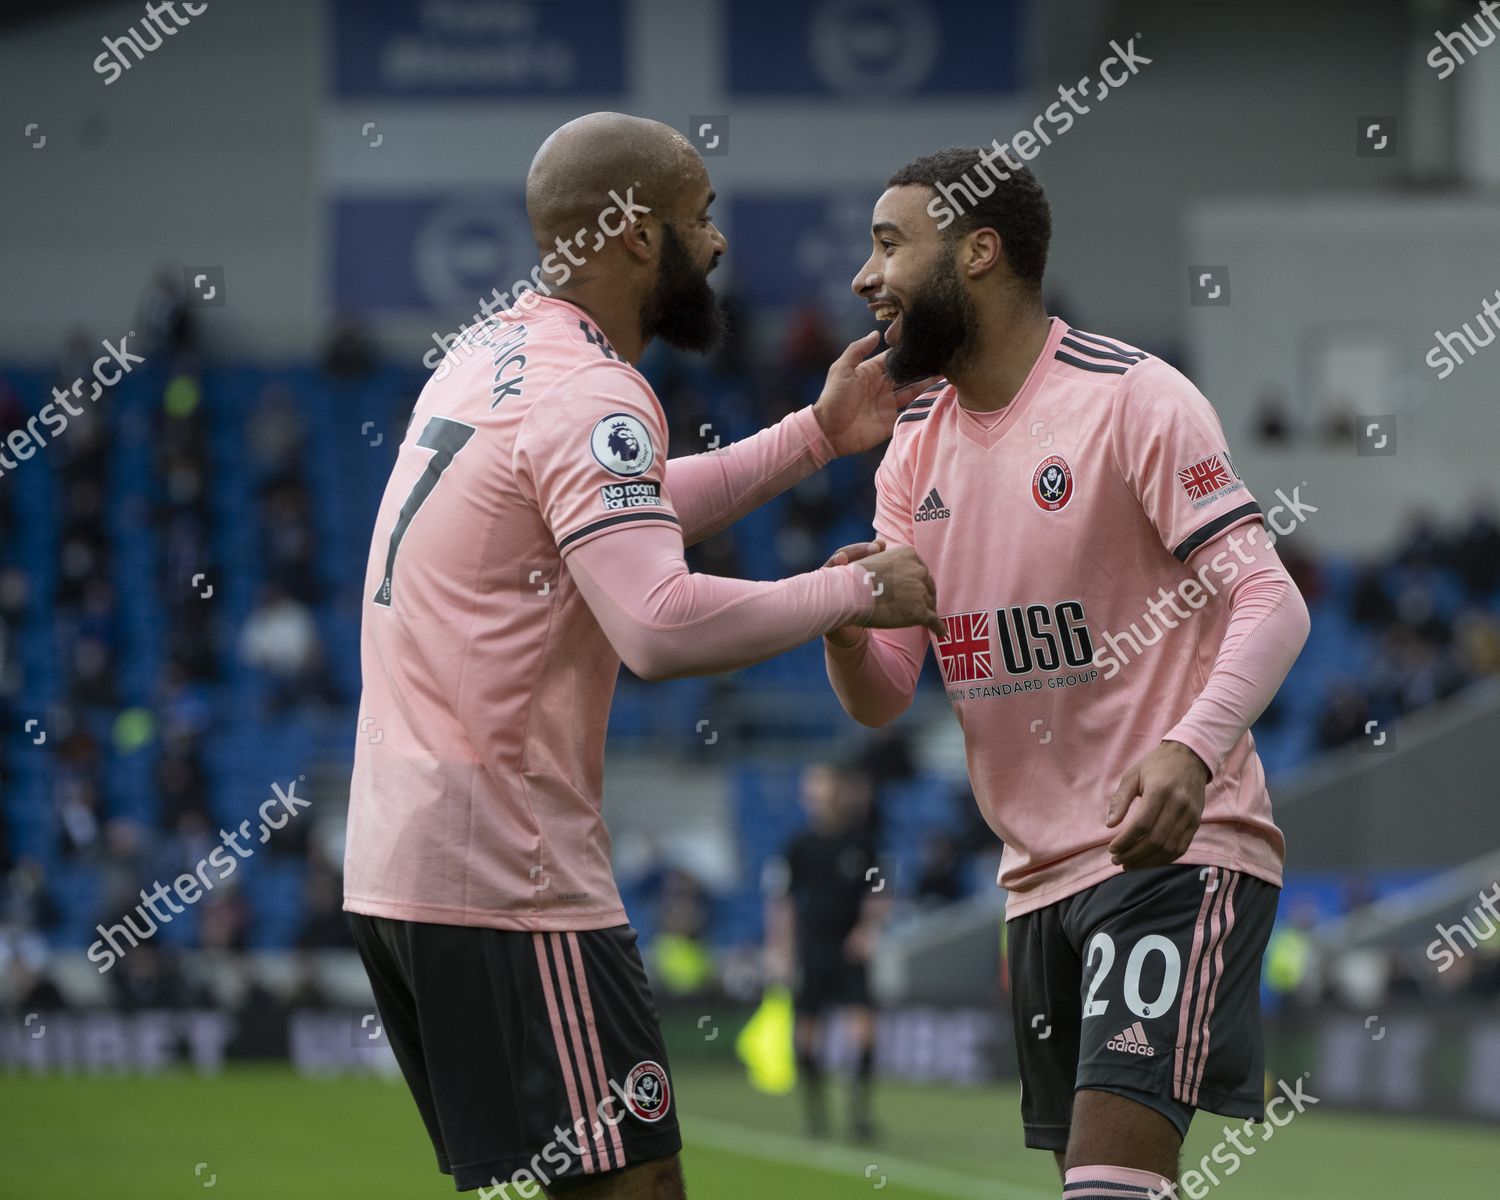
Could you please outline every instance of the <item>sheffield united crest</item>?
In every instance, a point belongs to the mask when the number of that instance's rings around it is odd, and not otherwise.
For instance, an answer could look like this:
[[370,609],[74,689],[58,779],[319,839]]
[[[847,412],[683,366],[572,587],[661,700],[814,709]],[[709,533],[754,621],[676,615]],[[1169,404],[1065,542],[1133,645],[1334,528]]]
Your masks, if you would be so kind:
[[1058,511],[1071,500],[1074,488],[1070,469],[1062,457],[1054,455],[1042,461],[1034,472],[1032,483],[1033,498],[1040,507],[1047,511]]

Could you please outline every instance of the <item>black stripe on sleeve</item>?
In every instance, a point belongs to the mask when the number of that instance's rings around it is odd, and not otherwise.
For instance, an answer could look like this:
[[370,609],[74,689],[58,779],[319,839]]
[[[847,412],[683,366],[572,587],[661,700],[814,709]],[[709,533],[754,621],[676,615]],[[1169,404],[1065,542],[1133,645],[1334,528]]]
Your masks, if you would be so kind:
[[1070,327],[1068,336],[1079,338],[1114,352],[1135,358],[1138,361],[1148,357],[1144,351],[1133,350],[1104,338]]
[[1084,361],[1060,350],[1055,353],[1055,358],[1068,364],[1087,371],[1103,373],[1124,374],[1128,369],[1127,367],[1096,362],[1090,362]]
[[907,412],[897,418],[896,424],[921,421],[926,420],[930,415],[930,409],[924,409],[914,412]]
[[562,539],[558,544],[559,552],[578,540],[595,532],[628,522],[645,521],[662,521],[681,526],[677,516],[667,513],[645,512],[621,514],[600,519],[576,530]]
[[1177,546],[1173,552],[1174,557],[1183,562],[1197,549],[1230,526],[1248,516],[1261,514],[1261,510],[1257,502],[1252,500],[1216,518],[1196,531]]
[[1097,358],[1132,365],[1141,360],[1127,354],[1111,352],[1076,340],[1065,335],[1061,340],[1061,344],[1079,352]]

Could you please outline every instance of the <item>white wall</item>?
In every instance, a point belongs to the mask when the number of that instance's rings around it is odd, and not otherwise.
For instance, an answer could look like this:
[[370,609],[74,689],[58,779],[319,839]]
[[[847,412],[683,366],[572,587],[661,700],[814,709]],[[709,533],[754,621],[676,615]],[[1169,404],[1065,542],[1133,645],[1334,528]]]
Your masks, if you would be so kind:
[[[323,330],[316,303],[319,262],[317,197],[312,192],[313,119],[321,89],[320,6],[289,0],[234,4],[211,2],[208,9],[109,86],[93,67],[104,37],[117,38],[144,16],[143,3],[110,4],[5,33],[0,45],[4,122],[0,145],[0,272],[7,310],[0,326],[0,357],[31,362],[54,360],[66,330],[79,323],[101,337],[116,337],[135,326],[136,305],[147,279],[163,263],[224,266],[229,305],[204,311],[205,334],[240,352],[272,356],[304,352]],[[33,121],[47,140],[35,150],[21,132]]]
[[[1298,200],[1237,201],[1205,205],[1189,220],[1187,241],[1195,262],[1228,266],[1231,306],[1191,308],[1190,348],[1195,378],[1220,412],[1240,469],[1264,506],[1274,488],[1303,484],[1302,496],[1320,509],[1307,523],[1307,536],[1324,545],[1374,548],[1386,545],[1402,514],[1418,505],[1440,513],[1461,511],[1477,491],[1500,484],[1500,408],[1495,402],[1500,371],[1500,336],[1455,367],[1443,377],[1426,360],[1439,332],[1452,333],[1467,323],[1481,340],[1487,335],[1479,317],[1484,298],[1500,304],[1500,206],[1481,200],[1328,196]],[[1396,416],[1395,455],[1360,457],[1351,445],[1260,448],[1248,434],[1257,400],[1268,389],[1283,394],[1304,431],[1314,431],[1330,405],[1346,400],[1357,414]],[[1367,381],[1355,394],[1330,397],[1321,393],[1317,351],[1331,337],[1361,344],[1372,369],[1348,377]]]

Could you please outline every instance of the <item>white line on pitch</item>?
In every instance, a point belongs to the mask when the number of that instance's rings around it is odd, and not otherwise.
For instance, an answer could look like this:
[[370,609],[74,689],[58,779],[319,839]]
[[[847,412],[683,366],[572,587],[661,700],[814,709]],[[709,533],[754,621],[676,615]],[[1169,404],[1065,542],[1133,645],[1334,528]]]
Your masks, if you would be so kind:
[[695,1116],[683,1122],[683,1136],[688,1143],[767,1160],[819,1168],[864,1179],[875,1178],[865,1173],[868,1165],[875,1162],[880,1173],[910,1188],[960,1200],[1053,1200],[1057,1193],[991,1178],[960,1173],[909,1159],[896,1157],[874,1148],[863,1151],[832,1145],[821,1145],[791,1136],[750,1129],[742,1125]]

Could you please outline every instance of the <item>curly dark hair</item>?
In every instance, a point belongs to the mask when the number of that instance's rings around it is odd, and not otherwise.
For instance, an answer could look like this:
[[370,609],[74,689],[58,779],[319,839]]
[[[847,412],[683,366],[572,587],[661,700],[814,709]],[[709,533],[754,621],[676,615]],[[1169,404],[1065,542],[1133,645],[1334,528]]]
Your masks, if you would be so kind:
[[1051,235],[1051,211],[1044,189],[1029,168],[1011,170],[999,160],[990,165],[980,159],[985,147],[950,147],[912,160],[889,177],[887,187],[918,185],[929,187],[939,194],[929,211],[941,204],[947,206],[949,221],[939,224],[950,241],[979,228],[994,228],[1000,236],[1007,263],[1017,279],[1035,291],[1040,291]]

